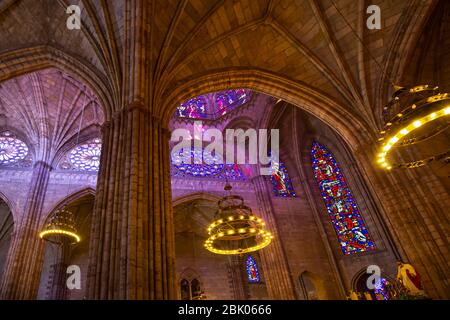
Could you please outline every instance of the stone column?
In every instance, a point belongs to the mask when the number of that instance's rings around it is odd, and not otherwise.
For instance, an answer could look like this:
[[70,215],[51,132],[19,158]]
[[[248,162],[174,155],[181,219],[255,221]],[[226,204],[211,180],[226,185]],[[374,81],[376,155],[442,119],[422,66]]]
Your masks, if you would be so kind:
[[23,215],[13,234],[11,246],[9,251],[4,274],[0,288],[0,299],[35,299],[38,291],[44,253],[44,245],[42,240],[38,237],[43,205],[50,175],[52,167],[48,164],[42,161],[37,161],[34,166],[29,189],[26,199]]
[[160,120],[151,116],[147,109],[139,105],[133,105],[120,112],[104,127],[102,156],[94,210],[90,249],[90,263],[88,273],[88,299],[176,299],[174,259],[175,255],[173,221],[173,214],[170,179],[169,142],[170,137],[167,130],[161,124]]
[[50,289],[47,298],[51,300],[63,300],[67,299],[67,286],[66,282],[68,277],[67,270],[68,265],[71,253],[71,246],[69,242],[63,240],[63,244],[57,245],[56,252],[56,262],[50,267],[52,268],[51,272]]
[[235,300],[248,300],[249,294],[248,282],[245,280],[243,270],[244,266],[243,257],[238,255],[229,256],[229,261],[228,266],[231,284],[233,291]]
[[257,213],[266,223],[267,228],[274,236],[272,243],[267,247],[260,251],[261,260],[264,270],[269,297],[272,299],[283,299],[287,300],[296,298],[294,287],[287,262],[278,231],[276,220],[274,216],[274,211],[270,195],[272,191],[268,187],[266,181],[265,176],[259,176],[252,179],[260,209],[260,212]]

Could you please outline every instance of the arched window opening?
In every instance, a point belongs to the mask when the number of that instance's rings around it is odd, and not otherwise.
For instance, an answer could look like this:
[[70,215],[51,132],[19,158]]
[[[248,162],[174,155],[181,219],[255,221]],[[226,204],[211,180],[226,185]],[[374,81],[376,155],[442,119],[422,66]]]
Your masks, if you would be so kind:
[[182,279],[180,283],[181,299],[182,300],[201,300],[205,299],[204,293],[201,288],[201,284],[199,280],[198,279],[194,279],[190,281],[186,279]]
[[356,202],[338,165],[332,154],[322,145],[314,141],[311,152],[313,169],[315,178],[318,184],[337,235],[342,250],[345,255],[369,251],[376,249],[375,245],[369,234]]
[[[88,172],[98,172],[100,164],[101,150],[102,142],[100,138],[96,138],[84,143],[79,145],[72,149],[69,154],[70,165],[67,164],[69,169],[71,165],[74,170]],[[68,168],[62,167],[66,170]]]
[[182,279],[180,284],[181,294],[181,300],[191,300],[190,288],[190,284],[188,280],[184,279]]
[[27,157],[29,153],[29,149],[27,145],[22,141],[15,137],[13,133],[9,131],[0,132],[0,165],[12,165],[24,161]]
[[246,266],[247,278],[249,283],[259,283],[260,281],[260,277],[258,268],[256,262],[253,258],[253,257],[249,255],[246,260]]
[[288,172],[286,168],[282,162],[276,162],[272,160],[272,170],[273,170],[271,178],[273,186],[274,195],[277,197],[296,197],[296,195],[291,182]]
[[302,289],[303,297],[307,300],[318,300],[318,296],[317,289],[311,276],[310,273],[305,271],[300,275],[299,280],[301,291]]
[[[374,288],[369,288],[367,282],[371,274],[366,272],[362,272],[358,277],[354,283],[354,290],[360,300],[389,300],[388,287],[389,282],[386,278],[380,277],[379,281],[375,281]],[[369,280],[369,282],[373,283],[373,280]]]

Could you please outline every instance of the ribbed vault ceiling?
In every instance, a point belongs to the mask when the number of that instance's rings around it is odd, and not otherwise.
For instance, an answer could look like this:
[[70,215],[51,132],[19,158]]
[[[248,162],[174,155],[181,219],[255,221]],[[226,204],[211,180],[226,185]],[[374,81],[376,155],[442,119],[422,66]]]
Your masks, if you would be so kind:
[[[375,3],[380,6],[382,15],[382,30],[368,30],[365,26],[369,1],[339,0],[268,0],[264,1],[244,0],[235,1],[207,0],[160,0],[144,2],[149,4],[148,15],[142,21],[148,25],[149,33],[145,39],[149,49],[145,60],[151,69],[152,79],[148,79],[150,98],[156,108],[164,106],[163,100],[178,86],[190,79],[229,69],[260,70],[303,86],[304,90],[317,100],[330,99],[341,114],[346,112],[368,130],[376,132],[379,126],[380,98],[387,89],[390,72],[398,73],[401,64],[395,62],[398,57],[406,52],[400,52],[421,27],[436,1],[379,0]],[[127,5],[138,1],[115,0],[83,1],[82,30],[69,30],[65,27],[67,16],[65,10],[70,2],[65,0],[7,0],[0,5],[0,63],[3,53],[42,45],[60,50],[81,61],[102,79],[105,90],[111,95],[110,108],[118,109],[123,101],[123,91],[126,57],[127,52],[125,20]],[[352,28],[364,42],[364,47],[358,40]],[[350,25],[346,24],[337,9],[341,12]],[[384,76],[379,67],[386,69]]]

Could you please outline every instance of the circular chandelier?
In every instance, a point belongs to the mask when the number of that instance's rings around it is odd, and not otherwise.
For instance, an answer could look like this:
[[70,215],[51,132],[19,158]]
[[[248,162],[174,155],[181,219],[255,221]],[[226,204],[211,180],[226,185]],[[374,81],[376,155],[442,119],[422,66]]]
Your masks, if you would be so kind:
[[[242,254],[259,250],[269,245],[273,239],[273,235],[269,232],[265,230],[265,224],[263,220],[253,214],[251,208],[245,205],[243,197],[236,195],[228,195],[218,201],[218,210],[216,214],[216,218],[209,226],[207,231],[209,236],[204,245],[206,249],[214,253],[229,255]],[[231,186],[227,184],[224,190],[231,190]]]
[[63,207],[63,208],[55,211],[46,225],[43,231],[41,231],[39,235],[41,239],[57,244],[74,244],[80,242],[81,240],[80,236],[78,235],[74,218],[72,212],[68,210]]
[[[415,168],[420,167],[434,161],[441,161],[448,162],[450,154],[450,149],[410,161],[393,161],[388,159],[392,150],[402,151],[411,146],[428,141],[446,130],[450,125],[448,116],[450,115],[450,98],[448,93],[438,93],[438,87],[434,87],[427,85],[421,85],[410,87],[395,87],[396,90],[391,101],[384,108],[383,115],[384,125],[379,139],[380,144],[377,157],[377,163],[383,168],[388,170],[399,168]],[[434,125],[429,125],[432,121]]]

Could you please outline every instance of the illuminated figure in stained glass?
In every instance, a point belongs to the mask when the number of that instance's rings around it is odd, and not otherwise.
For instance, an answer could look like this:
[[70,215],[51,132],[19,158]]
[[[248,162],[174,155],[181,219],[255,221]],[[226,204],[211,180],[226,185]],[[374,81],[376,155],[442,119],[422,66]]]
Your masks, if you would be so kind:
[[246,268],[248,281],[252,283],[258,283],[260,282],[260,278],[259,273],[256,262],[253,258],[249,255],[246,260]]
[[321,193],[326,205],[340,243],[343,253],[347,255],[349,254],[373,250],[376,248],[370,236],[351,192],[348,187],[345,179],[339,167],[331,153],[321,144],[314,142],[311,150],[312,160],[312,164],[315,178],[319,185]]
[[289,178],[288,172],[283,163],[279,163],[272,161],[272,175],[271,177],[275,196],[288,197],[295,197],[296,195],[292,186],[292,184]]
[[246,89],[238,89],[234,90],[229,90],[213,94],[202,95],[188,100],[180,104],[177,109],[176,115],[181,118],[202,119],[209,119],[213,120],[218,118],[241,106],[249,101],[251,97],[250,91]]
[[177,109],[178,117],[197,118],[195,119],[207,118],[206,109],[206,101],[205,96],[200,96],[195,98],[194,98],[182,103],[181,104]]
[[249,100],[249,94],[247,90],[243,89],[238,89],[236,90],[229,90],[216,94],[216,101],[217,111],[219,115],[223,115],[235,108],[245,103]]

